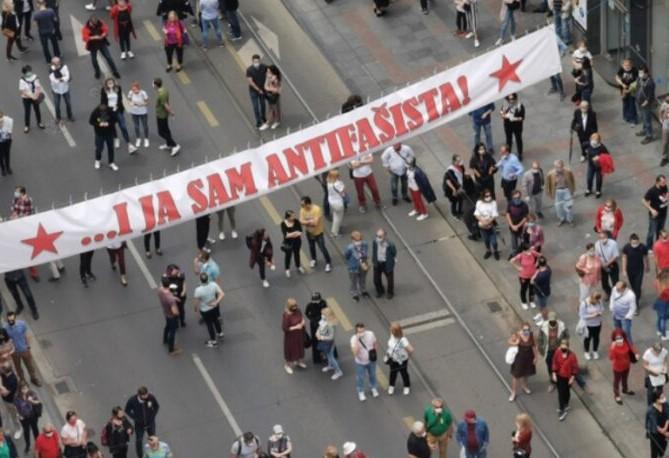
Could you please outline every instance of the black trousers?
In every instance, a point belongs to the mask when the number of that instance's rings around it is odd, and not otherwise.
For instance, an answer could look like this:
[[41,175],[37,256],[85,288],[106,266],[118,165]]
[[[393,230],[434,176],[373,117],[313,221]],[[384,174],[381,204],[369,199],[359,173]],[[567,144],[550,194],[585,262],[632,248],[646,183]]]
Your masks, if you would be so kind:
[[528,302],[528,291],[529,293],[529,302],[534,302],[534,287],[532,283],[531,284],[531,279],[527,279],[519,278],[520,286],[520,296],[521,302],[527,304]]
[[30,433],[32,430],[33,438],[36,440],[39,434],[38,421],[38,417],[32,416],[31,418],[21,419],[20,421],[23,430],[25,442],[25,450],[29,450],[31,442]]
[[[163,332],[163,343],[168,345],[168,349],[170,353],[174,351],[175,347],[175,343],[176,331],[178,327],[178,317],[173,317],[167,318],[166,316],[165,321],[165,326]],[[139,435],[136,430],[137,438],[139,441]],[[138,453],[138,457],[143,456]]]
[[172,136],[171,131],[169,127],[169,123],[168,118],[157,118],[157,128],[159,136],[165,140],[168,147],[172,148],[177,145]]
[[504,121],[504,128],[506,140],[506,144],[510,151],[512,150],[513,142],[513,138],[515,138],[517,147],[517,155],[520,161],[522,159],[523,152],[522,129],[522,123],[516,122],[512,122]]
[[390,369],[389,380],[389,386],[395,387],[398,371],[401,376],[404,387],[410,387],[410,379],[407,368],[408,364],[408,360],[400,364],[390,359],[389,364]]
[[4,175],[11,170],[10,163],[10,153],[12,141],[11,139],[0,142],[0,169]]
[[584,349],[586,352],[590,351],[590,342],[592,341],[593,344],[592,349],[594,352],[598,351],[600,338],[600,334],[602,325],[594,327],[589,326],[587,327],[588,331],[588,337],[584,338]]
[[86,279],[86,276],[92,276],[91,268],[92,260],[95,251],[87,251],[89,252],[84,252],[80,254],[80,261],[79,270],[82,281]]
[[610,265],[608,269],[601,268],[601,281],[602,287],[605,292],[607,296],[610,296],[612,289],[619,280],[619,267],[617,263],[613,263],[615,264]]
[[30,309],[33,313],[37,312],[36,304],[25,275],[9,278],[5,275],[5,283],[16,304],[18,310],[22,310],[24,307],[23,302],[19,293],[19,288],[23,294]]
[[630,271],[628,268],[627,274],[629,282],[630,287],[634,293],[636,298],[637,312],[639,306],[642,290],[643,276],[644,274],[643,270],[639,271]]
[[119,42],[120,48],[122,52],[126,52],[131,50],[131,30],[129,25],[119,25]]
[[123,445],[118,445],[113,448],[113,451],[110,447],[110,453],[112,454],[112,458],[127,458],[128,452],[128,445],[126,444],[121,444]]
[[386,266],[386,262],[380,262],[373,268],[373,280],[377,295],[380,295],[384,293],[384,288],[382,280],[382,275],[385,275],[387,284],[387,290],[388,294],[394,294],[394,273],[391,269],[389,272]]
[[148,425],[143,425],[135,423],[134,427],[135,431],[136,440],[135,445],[137,456],[139,458],[143,458],[143,448],[144,444],[143,439],[145,432],[149,436],[155,435],[156,433],[155,421],[153,421]]
[[210,222],[210,215],[205,215],[200,217],[196,218],[196,236],[197,246],[200,250],[206,246],[209,232]]
[[662,435],[658,433],[655,433],[650,435],[651,458],[663,458],[667,447],[667,439]]
[[501,186],[503,190],[504,195],[507,201],[510,201],[512,193],[516,188],[517,183],[517,179],[512,180],[508,180],[502,179],[501,182]]
[[200,312],[202,318],[207,328],[208,333],[210,341],[215,341],[217,338],[217,334],[222,333],[222,329],[221,324],[218,318],[217,308],[214,308],[205,312]]
[[33,38],[30,32],[31,28],[32,18],[32,11],[27,12],[16,12],[19,22],[19,34],[23,30],[25,38]]
[[295,266],[299,268],[301,265],[300,255],[301,241],[300,239],[286,239],[289,240],[297,240],[297,242],[293,241],[289,242],[290,244],[290,251],[284,251],[284,262],[285,270],[290,270],[291,258],[294,259]]
[[569,380],[570,379],[558,376],[557,379],[557,387],[559,406],[559,410],[562,412],[569,405],[570,397],[570,391]]
[[24,111],[24,127],[30,127],[31,115],[31,107],[35,113],[36,120],[38,125],[42,125],[41,112],[39,103],[35,100],[28,98],[22,98],[23,105]]
[[451,212],[453,216],[458,216],[462,215],[463,211],[462,209],[463,207],[463,202],[464,198],[462,194],[456,194],[454,197],[450,198],[451,208]]
[[174,52],[176,49],[177,61],[179,66],[181,66],[183,62],[183,48],[176,45],[166,45],[165,50],[167,61],[167,66],[171,66],[172,64]]
[[150,252],[150,242],[153,234],[154,242],[155,251],[160,250],[161,241],[161,238],[160,231],[156,231],[152,233],[148,233],[144,235],[144,244],[145,252]]

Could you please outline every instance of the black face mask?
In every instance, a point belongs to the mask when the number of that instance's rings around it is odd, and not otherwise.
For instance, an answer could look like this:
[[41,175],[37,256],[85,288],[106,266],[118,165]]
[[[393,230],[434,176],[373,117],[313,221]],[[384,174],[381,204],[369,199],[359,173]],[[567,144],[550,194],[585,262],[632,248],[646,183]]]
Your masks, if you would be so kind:
[[558,321],[549,321],[549,325],[553,327],[556,326],[557,322]]

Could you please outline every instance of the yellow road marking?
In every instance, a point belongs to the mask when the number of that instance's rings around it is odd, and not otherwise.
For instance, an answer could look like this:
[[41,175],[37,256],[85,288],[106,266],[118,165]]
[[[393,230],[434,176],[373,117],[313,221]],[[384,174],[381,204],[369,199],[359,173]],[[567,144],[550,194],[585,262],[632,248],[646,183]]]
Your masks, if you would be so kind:
[[182,69],[181,71],[176,73],[177,76],[181,83],[185,85],[189,85],[191,82],[190,78],[188,76],[184,70]]
[[408,416],[403,418],[403,422],[407,428],[407,429],[412,430],[414,424],[416,420],[415,419],[413,416]]
[[210,126],[211,127],[218,127],[219,123],[205,101],[197,101],[197,105],[200,110]]
[[154,41],[161,41],[161,36],[160,34],[151,21],[147,20],[144,20],[143,22],[146,29],[149,34]]
[[240,68],[245,71],[247,67],[247,65],[243,62],[241,58],[235,49],[231,46],[225,46],[228,51],[232,56]]
[[325,299],[327,303],[334,313],[341,326],[345,331],[349,331],[353,329],[353,327],[350,321],[337,301],[334,297],[329,297]]

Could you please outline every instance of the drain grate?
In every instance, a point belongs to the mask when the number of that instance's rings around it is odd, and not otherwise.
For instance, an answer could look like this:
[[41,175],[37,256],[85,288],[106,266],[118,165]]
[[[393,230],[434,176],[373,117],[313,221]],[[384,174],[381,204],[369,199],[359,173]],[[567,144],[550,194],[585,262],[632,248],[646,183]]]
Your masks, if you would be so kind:
[[502,307],[500,305],[497,301],[493,301],[491,302],[487,302],[487,304],[486,304],[489,309],[491,313],[498,313],[502,311]]
[[66,381],[62,381],[54,384],[54,388],[58,394],[67,394],[71,392],[70,388]]

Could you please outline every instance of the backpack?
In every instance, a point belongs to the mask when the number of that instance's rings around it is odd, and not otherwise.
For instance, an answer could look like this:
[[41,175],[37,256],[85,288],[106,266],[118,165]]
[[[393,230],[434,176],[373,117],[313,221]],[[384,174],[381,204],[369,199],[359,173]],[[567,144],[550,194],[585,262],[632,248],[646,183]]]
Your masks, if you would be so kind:
[[108,446],[110,445],[109,440],[109,433],[110,425],[108,422],[102,429],[101,431],[100,442],[102,446]]
[[[243,439],[243,435],[238,437],[235,443],[237,446],[236,456],[239,457],[241,456],[242,444]],[[258,454],[262,454],[262,451],[259,438],[258,437],[254,435],[254,441],[256,444],[257,448],[256,453]]]

